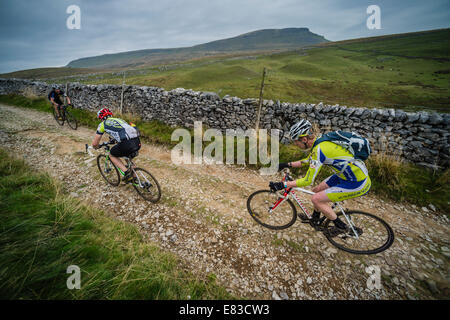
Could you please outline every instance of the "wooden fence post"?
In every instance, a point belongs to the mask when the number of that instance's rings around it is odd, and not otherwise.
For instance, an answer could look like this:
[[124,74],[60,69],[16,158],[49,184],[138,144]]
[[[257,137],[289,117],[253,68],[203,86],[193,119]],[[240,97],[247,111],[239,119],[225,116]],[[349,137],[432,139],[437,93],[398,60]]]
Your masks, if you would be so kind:
[[121,116],[123,113],[123,97],[124,93],[125,77],[125,71],[123,71],[123,76],[122,89],[121,94],[120,111]]
[[67,102],[68,90],[68,84],[66,81],[64,96],[64,104],[65,106]]
[[255,129],[257,133],[259,129],[259,127],[260,119],[262,106],[263,98],[264,83],[266,72],[266,68],[264,68],[263,72],[261,85],[260,92],[259,103],[257,115],[256,124]]

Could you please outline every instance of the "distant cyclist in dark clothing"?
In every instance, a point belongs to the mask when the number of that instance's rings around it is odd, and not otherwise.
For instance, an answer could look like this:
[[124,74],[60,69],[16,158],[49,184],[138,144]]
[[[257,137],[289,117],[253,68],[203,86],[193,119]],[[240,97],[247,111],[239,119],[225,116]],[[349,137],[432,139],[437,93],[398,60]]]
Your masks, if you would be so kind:
[[66,97],[69,105],[71,105],[71,101],[69,97],[62,90],[58,88],[52,88],[52,91],[49,93],[48,98],[53,105],[57,114],[59,119],[62,120],[62,118],[60,114],[59,107],[63,105],[64,104],[62,100],[65,99],[62,97]]

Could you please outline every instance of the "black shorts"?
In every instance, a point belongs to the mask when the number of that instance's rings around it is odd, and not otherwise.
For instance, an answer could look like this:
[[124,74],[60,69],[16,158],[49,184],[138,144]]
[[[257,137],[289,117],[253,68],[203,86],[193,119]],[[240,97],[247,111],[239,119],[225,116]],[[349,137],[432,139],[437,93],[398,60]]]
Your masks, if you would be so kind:
[[140,139],[138,138],[134,138],[132,139],[123,141],[113,146],[110,151],[110,154],[115,157],[127,157],[132,153],[139,150],[141,147]]

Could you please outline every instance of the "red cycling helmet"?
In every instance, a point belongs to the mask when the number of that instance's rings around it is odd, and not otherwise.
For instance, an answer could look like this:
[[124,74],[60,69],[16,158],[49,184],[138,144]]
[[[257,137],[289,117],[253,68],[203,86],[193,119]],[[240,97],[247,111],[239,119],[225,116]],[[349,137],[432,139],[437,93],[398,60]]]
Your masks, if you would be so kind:
[[99,110],[97,114],[97,116],[100,120],[104,120],[106,118],[110,116],[113,116],[112,112],[107,108],[102,108],[104,109]]

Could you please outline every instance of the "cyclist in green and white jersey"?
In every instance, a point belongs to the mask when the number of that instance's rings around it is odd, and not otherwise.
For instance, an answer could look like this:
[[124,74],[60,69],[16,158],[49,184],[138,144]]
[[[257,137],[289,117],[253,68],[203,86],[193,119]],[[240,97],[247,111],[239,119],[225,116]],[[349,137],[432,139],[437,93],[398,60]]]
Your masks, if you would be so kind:
[[141,148],[138,129],[133,125],[128,124],[127,122],[119,118],[114,118],[112,112],[107,108],[103,108],[97,113],[97,117],[102,120],[97,129],[96,134],[91,145],[96,149],[98,149],[102,136],[105,132],[118,143],[112,147],[110,151],[110,160],[124,173],[123,180],[128,183],[132,179],[131,174],[131,170],[127,170],[126,166],[121,162],[120,157],[127,157]]

